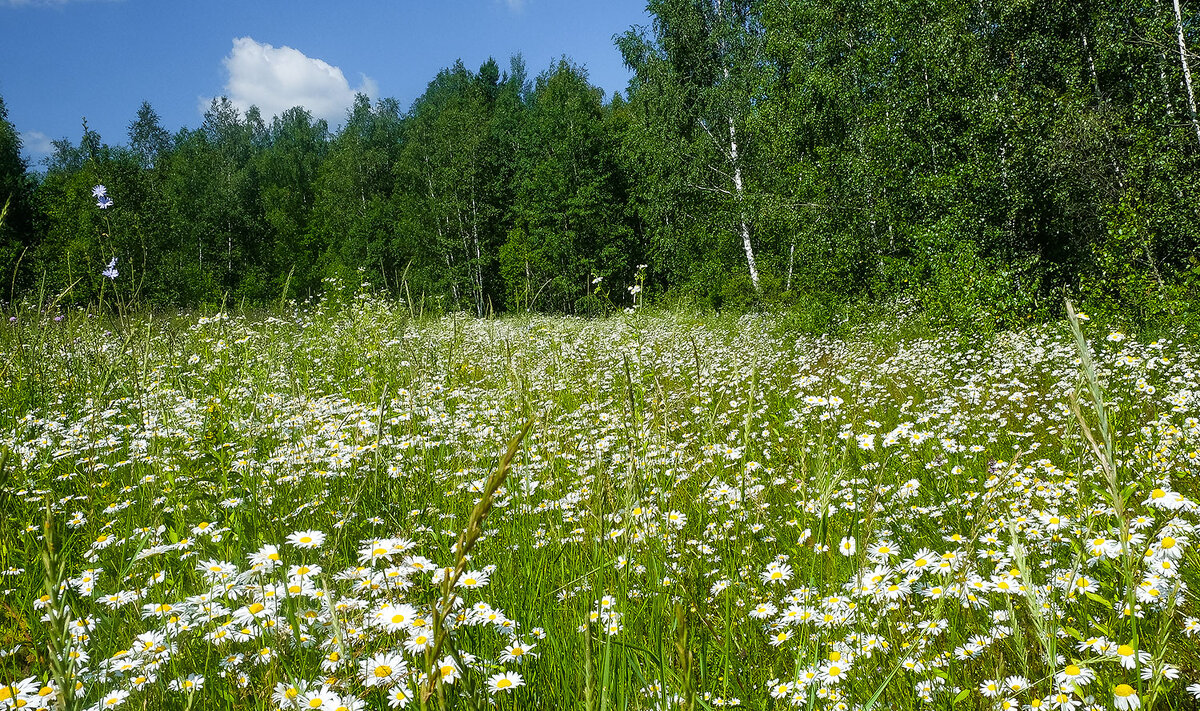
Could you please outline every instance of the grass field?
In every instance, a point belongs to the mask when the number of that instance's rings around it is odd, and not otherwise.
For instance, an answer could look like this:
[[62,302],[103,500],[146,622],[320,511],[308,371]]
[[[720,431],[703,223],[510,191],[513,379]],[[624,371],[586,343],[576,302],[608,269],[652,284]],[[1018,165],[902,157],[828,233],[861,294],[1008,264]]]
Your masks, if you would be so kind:
[[1086,361],[1067,322],[988,337],[901,338],[887,325],[838,337],[801,335],[780,315],[734,317],[641,310],[606,319],[418,317],[407,307],[363,296],[341,305],[306,305],[272,313],[146,314],[99,320],[79,311],[9,310],[0,326],[0,590],[0,708],[64,708],[543,709],[877,708],[986,709],[1196,708],[1200,697],[1200,557],[1195,549],[1200,512],[1200,353],[1192,340],[1140,342],[1082,322]]

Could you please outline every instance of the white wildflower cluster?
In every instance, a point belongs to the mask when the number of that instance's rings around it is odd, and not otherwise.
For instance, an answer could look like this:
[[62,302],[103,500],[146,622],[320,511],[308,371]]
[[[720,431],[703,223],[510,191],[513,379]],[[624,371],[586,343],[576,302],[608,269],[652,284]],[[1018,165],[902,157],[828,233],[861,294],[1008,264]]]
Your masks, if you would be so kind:
[[[5,420],[0,451],[11,452],[4,486],[4,628],[14,630],[0,655],[13,680],[0,679],[0,708],[52,708],[62,697],[43,654],[26,641],[61,629],[60,654],[87,708],[271,705],[281,709],[355,709],[416,706],[435,682],[444,696],[471,696],[475,706],[576,703],[585,650],[640,662],[641,673],[614,676],[639,707],[721,706],[859,708],[885,683],[888,703],[1009,709],[1132,709],[1200,696],[1200,684],[1185,652],[1200,636],[1195,590],[1200,462],[1200,355],[1185,343],[1089,334],[1108,405],[1117,490],[1094,405],[1077,396],[1080,368],[1072,339],[1049,327],[1007,333],[976,343],[920,338],[882,349],[869,342],[794,334],[764,313],[710,326],[652,313],[594,321],[529,317],[512,321],[422,320],[370,296],[333,309],[314,303],[266,318],[223,313],[143,324],[144,349],[92,324],[45,354],[50,404]],[[520,412],[536,416],[501,486],[491,480]],[[79,374],[97,369],[138,378],[99,394]],[[68,565],[48,587],[40,552],[50,543]],[[472,519],[480,525],[470,546],[459,537]]]

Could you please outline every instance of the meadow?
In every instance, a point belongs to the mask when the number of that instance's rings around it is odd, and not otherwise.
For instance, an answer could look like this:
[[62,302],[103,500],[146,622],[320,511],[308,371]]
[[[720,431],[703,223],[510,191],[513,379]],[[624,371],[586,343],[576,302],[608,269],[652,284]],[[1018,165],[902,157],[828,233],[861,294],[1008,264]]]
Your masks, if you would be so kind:
[[830,336],[798,331],[784,314],[720,315],[638,308],[606,318],[422,316],[408,305],[365,294],[261,312],[123,313],[97,318],[80,309],[9,308],[0,333],[0,708],[281,709],[863,709],[1180,709],[1200,707],[1200,553],[1200,343],[1187,334],[1148,342],[1078,319],[975,338],[955,333],[906,335],[899,320]]

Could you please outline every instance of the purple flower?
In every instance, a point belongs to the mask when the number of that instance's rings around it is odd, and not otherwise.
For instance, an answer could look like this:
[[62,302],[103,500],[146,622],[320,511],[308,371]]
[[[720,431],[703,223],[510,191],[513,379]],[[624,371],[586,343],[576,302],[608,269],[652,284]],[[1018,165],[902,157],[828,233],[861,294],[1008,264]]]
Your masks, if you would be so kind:
[[109,207],[113,204],[113,200],[107,196],[103,196],[98,199],[97,203],[97,207],[101,209],[105,209]]
[[107,196],[106,187],[102,183],[93,187],[92,192],[93,197],[98,199],[103,198]]
[[102,273],[102,276],[108,277],[110,279],[114,279],[118,276],[118,272],[115,267],[118,258],[114,257],[108,264],[106,268]]

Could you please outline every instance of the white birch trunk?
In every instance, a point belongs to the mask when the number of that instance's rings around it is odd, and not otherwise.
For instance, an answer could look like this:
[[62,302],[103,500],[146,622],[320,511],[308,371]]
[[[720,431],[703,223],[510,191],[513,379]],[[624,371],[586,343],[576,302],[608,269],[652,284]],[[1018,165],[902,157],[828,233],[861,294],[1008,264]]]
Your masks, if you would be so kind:
[[790,292],[793,273],[795,246],[795,241],[793,237],[789,252],[789,259],[787,275],[785,286],[785,291]]
[[473,276],[477,316],[482,318],[484,296],[483,287],[481,250],[478,229],[479,218],[475,196],[472,194],[471,202],[472,206],[472,221],[471,232],[475,258]]
[[1101,100],[1101,93],[1098,76],[1093,56],[1087,38],[1086,33],[1081,33],[1083,47],[1088,64],[1093,85],[1093,88],[1098,104]]
[[1175,116],[1175,112],[1173,106],[1173,102],[1170,93],[1165,67],[1168,62],[1164,52],[1160,52],[1161,61],[1160,66],[1160,80],[1164,102],[1168,116],[1173,120]]
[[1198,142],[1200,144],[1200,120],[1198,120],[1187,50],[1184,39],[1181,11],[1179,0],[1173,0],[1173,5],[1176,21],[1175,25],[1185,88],[1189,111]]
[[733,179],[739,207],[739,226],[750,275],[753,286],[756,291],[761,291],[758,271],[750,236],[750,231],[745,212],[745,206],[744,187],[738,157],[738,152],[735,128],[731,117],[729,121],[730,145],[730,155],[734,170]]
[[[740,167],[738,146],[733,116],[728,116],[728,123],[730,144],[729,157],[733,170],[733,179],[735,192],[739,210],[739,232],[742,240],[752,284],[756,292],[761,292],[759,276],[750,235],[750,228],[746,217],[745,206],[744,184]],[[723,78],[728,83],[730,71],[722,56],[723,72]],[[723,15],[721,4],[721,0],[715,0],[715,8],[719,18]],[[721,48],[723,54],[724,48]]]

